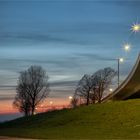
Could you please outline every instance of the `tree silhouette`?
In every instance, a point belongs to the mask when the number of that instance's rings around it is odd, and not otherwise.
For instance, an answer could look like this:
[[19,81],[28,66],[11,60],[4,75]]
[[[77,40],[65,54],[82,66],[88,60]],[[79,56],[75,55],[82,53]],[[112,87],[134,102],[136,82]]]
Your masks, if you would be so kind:
[[81,80],[79,82],[77,87],[75,91],[75,95],[79,96],[86,99],[86,105],[88,105],[90,101],[90,95],[92,88],[92,83],[91,76],[86,74],[81,78]]
[[96,101],[100,103],[101,103],[101,102],[104,92],[108,87],[111,83],[112,80],[116,74],[115,70],[109,67],[99,70],[92,75],[91,76],[86,74],[85,74],[78,83],[78,85],[75,91],[75,94],[74,95],[84,99],[86,100],[86,105],[88,105],[90,103],[95,103]]
[[91,77],[93,85],[92,90],[93,88],[96,98],[96,99],[100,104],[103,96],[104,91],[108,88],[108,87],[111,83],[112,80],[116,74],[116,71],[113,69],[109,67],[99,70],[92,75]]
[[50,89],[49,91],[48,76],[47,76],[45,71],[42,67],[38,66],[31,66],[30,68],[20,73],[20,76],[19,76],[17,88],[16,87],[17,94],[13,103],[15,107],[19,109],[19,111],[24,113],[26,115],[24,116],[30,115],[35,113],[35,108],[48,96]]

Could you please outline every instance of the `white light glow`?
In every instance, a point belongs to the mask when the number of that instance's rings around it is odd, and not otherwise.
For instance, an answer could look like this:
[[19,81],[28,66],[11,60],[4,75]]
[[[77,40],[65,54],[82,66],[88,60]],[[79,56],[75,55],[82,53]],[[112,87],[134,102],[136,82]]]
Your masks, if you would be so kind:
[[131,47],[132,46],[128,43],[127,43],[123,45],[123,49],[127,52],[130,51]]
[[140,24],[138,23],[134,23],[131,27],[132,32],[135,32],[136,33],[140,31]]
[[123,58],[119,58],[120,63],[121,62],[124,62],[124,59]]
[[71,96],[69,96],[70,101],[73,97]]
[[51,106],[53,103],[53,101],[50,101]]
[[108,90],[111,92],[114,90],[111,88]]

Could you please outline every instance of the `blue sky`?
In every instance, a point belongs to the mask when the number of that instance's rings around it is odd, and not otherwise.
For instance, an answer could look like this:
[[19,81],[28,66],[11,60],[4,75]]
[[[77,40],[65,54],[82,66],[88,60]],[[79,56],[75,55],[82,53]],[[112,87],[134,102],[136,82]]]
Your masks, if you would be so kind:
[[[15,95],[15,88],[20,71],[27,69],[31,65],[41,65],[47,72],[50,78],[50,82],[52,83],[52,92],[50,93],[50,97],[65,98],[73,93],[77,81],[86,73],[91,74],[98,70],[98,69],[110,66],[116,69],[118,63],[114,61],[108,61],[108,58],[112,58],[125,57],[126,61],[121,66],[121,73],[122,79],[126,76],[134,64],[139,51],[140,38],[140,34],[131,34],[130,28],[133,23],[140,19],[140,2],[136,1],[105,1],[83,0],[44,0],[40,1],[26,0],[1,0],[0,3],[0,86],[1,84],[0,97],[0,101],[8,100],[12,100]],[[122,48],[123,42],[130,42],[133,46],[130,52],[126,54]]]

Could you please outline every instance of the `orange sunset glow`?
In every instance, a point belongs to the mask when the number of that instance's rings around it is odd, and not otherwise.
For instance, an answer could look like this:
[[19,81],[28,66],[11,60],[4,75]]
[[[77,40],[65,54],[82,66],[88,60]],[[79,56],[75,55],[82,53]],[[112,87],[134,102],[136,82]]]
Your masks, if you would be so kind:
[[[117,76],[114,77],[113,82],[109,85],[109,89],[106,88],[105,95],[114,91],[125,79],[129,74],[135,63],[137,58],[140,46],[139,33],[140,35],[140,18],[138,18],[139,8],[137,3],[135,1],[133,4],[125,2],[109,2],[94,2],[98,0],[27,0],[0,0],[0,114],[15,113],[22,111],[23,115],[26,112],[24,107],[29,110],[29,114],[44,112],[49,110],[65,108],[73,107],[73,102],[77,95],[77,103],[82,104],[81,99],[83,97],[77,94],[77,89],[82,78],[85,75],[91,76],[98,71],[108,67],[117,72]],[[30,77],[29,70],[32,66],[41,68],[41,74],[35,71]],[[37,77],[42,74],[40,83],[36,81],[33,77]],[[37,87],[43,87],[38,91]],[[23,79],[27,79],[25,81],[20,83]],[[34,84],[39,83],[37,86]],[[22,86],[25,84],[26,82],[26,86]]]
[[[57,98],[49,98],[46,100],[37,107],[37,111],[35,112],[42,112],[52,109],[59,109],[69,107],[70,103],[70,100],[67,98],[66,100]],[[13,104],[13,100],[3,100],[5,101],[0,101],[0,114],[15,113],[19,112],[18,111],[18,110],[14,108],[12,104]],[[50,104],[50,102],[51,101],[54,103]]]

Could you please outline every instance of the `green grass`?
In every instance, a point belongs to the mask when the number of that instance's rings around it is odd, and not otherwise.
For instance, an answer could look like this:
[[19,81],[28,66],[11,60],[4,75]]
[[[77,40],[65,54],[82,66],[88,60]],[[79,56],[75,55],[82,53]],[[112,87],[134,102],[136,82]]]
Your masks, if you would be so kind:
[[140,139],[140,100],[130,100],[126,101],[119,101],[93,105],[87,106],[79,107],[75,109],[67,109],[60,111],[56,111],[40,114],[33,116],[25,118],[16,119],[16,120],[0,124],[0,135],[4,135],[8,136],[19,137],[38,138],[43,139],[107,139],[105,140],[112,139]]

